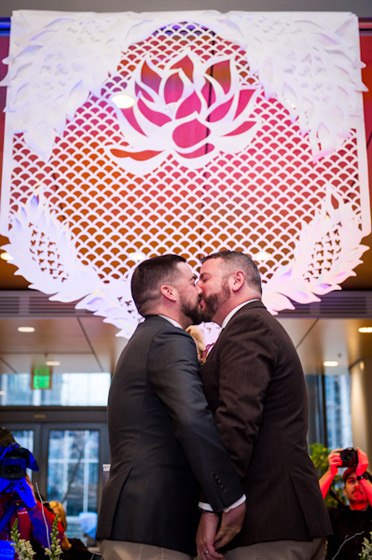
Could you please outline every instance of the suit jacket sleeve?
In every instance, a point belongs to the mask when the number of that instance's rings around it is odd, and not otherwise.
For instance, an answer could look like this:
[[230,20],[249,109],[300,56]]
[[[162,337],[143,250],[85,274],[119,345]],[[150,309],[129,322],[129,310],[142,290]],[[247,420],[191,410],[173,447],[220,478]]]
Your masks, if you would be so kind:
[[[242,319],[233,318],[221,335],[218,344],[219,359],[218,363],[219,377],[219,389],[217,406],[214,417],[223,441],[241,478],[245,478],[251,458],[253,447],[258,437],[264,408],[264,401],[277,353],[274,340],[270,329],[260,317],[254,315],[242,323]],[[217,343],[215,349],[217,351]]]
[[208,409],[199,374],[195,344],[191,337],[185,332],[180,329],[173,328],[160,330],[154,337],[149,351],[147,368],[149,379],[157,395],[163,402],[173,422],[175,435],[183,450],[195,476],[198,480],[205,495],[215,511],[220,511],[233,503],[244,494],[238,476],[222,443],[211,413]]

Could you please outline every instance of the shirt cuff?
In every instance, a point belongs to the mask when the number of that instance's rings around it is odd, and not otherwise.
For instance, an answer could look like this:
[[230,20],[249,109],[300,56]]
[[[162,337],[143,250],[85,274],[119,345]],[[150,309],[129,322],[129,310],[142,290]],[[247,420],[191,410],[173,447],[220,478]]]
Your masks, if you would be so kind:
[[[237,507],[246,501],[246,496],[243,494],[241,498],[223,510],[224,513],[226,513]],[[199,502],[198,507],[203,511],[207,512],[211,512],[213,513],[214,511],[210,504],[208,503],[203,502]]]

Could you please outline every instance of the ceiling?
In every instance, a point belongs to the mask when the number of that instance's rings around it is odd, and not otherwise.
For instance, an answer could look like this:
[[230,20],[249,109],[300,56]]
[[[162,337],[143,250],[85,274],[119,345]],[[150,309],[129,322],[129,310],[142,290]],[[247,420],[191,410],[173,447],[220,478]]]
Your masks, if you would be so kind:
[[[187,0],[187,10],[217,10],[222,12],[240,10],[261,11],[337,11],[352,12],[359,16],[367,18],[371,16],[371,7],[370,0],[300,0],[261,0],[230,0],[228,4],[223,0],[203,0],[202,4],[200,0]],[[13,10],[43,10],[113,12],[132,11],[136,12],[157,11],[176,11],[185,9],[185,2],[181,0],[156,0],[156,4],[153,0],[107,0],[103,2],[99,0],[1,0],[1,16],[10,17]]]
[[[118,356],[126,340],[118,337],[116,328],[84,310],[75,310],[73,304],[50,302],[46,296],[28,289],[29,283],[23,278],[16,275],[16,268],[0,259],[0,373],[19,373],[31,371],[33,366],[44,363],[46,359],[59,361],[62,365],[54,367],[54,372],[112,372]],[[340,365],[331,372],[346,372],[354,363],[372,357],[372,334],[360,334],[357,329],[362,326],[372,326],[372,250],[370,249],[362,256],[363,262],[355,270],[356,275],[344,282],[342,291],[330,294],[319,303],[299,307],[295,312],[284,312],[279,315],[279,319],[288,331],[297,348],[306,373],[311,374],[331,371],[323,366],[324,360],[337,360]],[[370,193],[372,188],[372,21],[362,23],[361,31],[362,57],[367,66],[363,72],[363,81],[369,88],[369,92],[364,94],[370,183]],[[24,325],[36,327],[34,333],[18,333],[17,328]],[[0,88],[0,107],[5,105],[5,88]],[[363,240],[365,245],[372,248],[372,234]],[[4,236],[0,236],[0,247],[8,241]],[[0,156],[2,157],[2,134],[0,134]],[[3,126],[3,118],[1,114],[0,131]]]

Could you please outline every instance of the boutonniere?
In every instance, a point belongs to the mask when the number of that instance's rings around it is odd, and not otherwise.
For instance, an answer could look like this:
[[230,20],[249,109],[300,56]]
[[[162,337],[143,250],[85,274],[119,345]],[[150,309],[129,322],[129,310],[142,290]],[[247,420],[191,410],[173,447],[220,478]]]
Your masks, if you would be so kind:
[[215,343],[213,342],[214,343],[207,344],[205,348],[200,354],[200,363],[202,366],[206,362],[207,358]]

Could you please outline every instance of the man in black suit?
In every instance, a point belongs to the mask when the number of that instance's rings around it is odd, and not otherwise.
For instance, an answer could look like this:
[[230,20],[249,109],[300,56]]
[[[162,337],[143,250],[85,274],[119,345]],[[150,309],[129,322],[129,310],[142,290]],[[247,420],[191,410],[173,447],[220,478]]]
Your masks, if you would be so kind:
[[[142,262],[134,272],[131,285],[133,299],[139,312],[146,319],[137,328],[120,357],[111,384],[108,407],[108,424],[112,463],[109,481],[104,488],[98,523],[97,533],[105,560],[129,560],[188,559],[196,554],[195,539],[200,515],[198,508],[200,489],[221,518],[221,526],[216,538],[218,546],[222,546],[240,530],[244,515],[245,507],[243,491],[237,474],[221,441],[204,396],[198,369],[196,347],[192,338],[184,329],[201,320],[195,275],[182,257],[166,255]],[[215,552],[212,542],[211,555]]]
[[[202,369],[203,387],[222,439],[240,475],[246,498],[246,513],[242,531],[228,544],[225,560],[247,560],[261,558],[267,560],[324,559],[325,536],[332,532],[313,465],[309,457],[307,447],[307,403],[306,388],[302,369],[297,353],[289,337],[278,321],[267,311],[261,301],[261,281],[258,269],[248,256],[238,252],[224,251],[204,258],[198,283],[203,319],[216,322],[223,328]],[[215,514],[204,514],[198,536],[198,549],[203,560],[209,560],[203,551],[207,550],[217,521]]]

